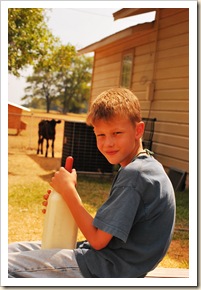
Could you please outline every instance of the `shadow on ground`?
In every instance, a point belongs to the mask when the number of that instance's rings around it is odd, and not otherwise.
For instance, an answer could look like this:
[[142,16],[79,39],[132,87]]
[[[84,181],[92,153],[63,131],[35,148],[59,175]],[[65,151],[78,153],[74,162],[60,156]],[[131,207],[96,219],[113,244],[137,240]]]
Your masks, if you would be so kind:
[[39,175],[40,178],[45,181],[49,183],[50,182],[52,177],[54,176],[54,172],[51,173],[43,175]]
[[61,158],[44,157],[43,155],[29,154],[26,155],[29,157],[40,166],[43,170],[48,171],[53,171],[53,172],[57,170],[61,167]]

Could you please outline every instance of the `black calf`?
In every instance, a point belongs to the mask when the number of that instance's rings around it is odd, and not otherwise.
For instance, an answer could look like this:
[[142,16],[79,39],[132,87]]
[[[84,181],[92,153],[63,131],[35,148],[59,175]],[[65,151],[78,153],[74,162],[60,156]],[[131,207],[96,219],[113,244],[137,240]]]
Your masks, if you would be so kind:
[[38,135],[39,137],[38,142],[38,146],[37,153],[38,155],[40,151],[42,155],[43,153],[43,142],[45,138],[46,140],[46,152],[45,156],[46,158],[48,154],[49,140],[52,140],[52,157],[54,157],[54,144],[56,131],[55,128],[57,123],[61,123],[61,120],[55,121],[57,120],[51,119],[53,120],[43,120],[39,123],[38,128]]

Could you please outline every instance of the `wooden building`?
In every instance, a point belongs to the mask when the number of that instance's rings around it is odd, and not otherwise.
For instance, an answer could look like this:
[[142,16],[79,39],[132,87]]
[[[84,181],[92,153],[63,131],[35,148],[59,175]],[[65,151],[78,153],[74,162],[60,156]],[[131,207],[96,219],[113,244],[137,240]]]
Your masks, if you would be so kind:
[[[153,139],[153,149],[155,156],[163,165],[167,171],[172,167],[189,173],[189,9],[183,8],[142,8],[138,9],[130,8],[125,8],[118,11],[113,14],[114,20],[131,16],[142,14],[146,17],[146,13],[155,11],[155,18],[152,22],[140,24],[128,28],[107,37],[80,50],[80,54],[94,52],[94,62],[91,95],[91,100],[104,90],[113,87],[123,86],[132,89],[138,97],[141,104],[143,117],[156,118],[155,129]],[[186,183],[188,187],[188,179]]]
[[17,135],[22,131],[20,130],[25,130],[27,124],[21,120],[21,118],[22,110],[29,111],[31,110],[27,108],[23,106],[22,106],[9,102],[8,103],[8,129],[16,129],[16,135]]

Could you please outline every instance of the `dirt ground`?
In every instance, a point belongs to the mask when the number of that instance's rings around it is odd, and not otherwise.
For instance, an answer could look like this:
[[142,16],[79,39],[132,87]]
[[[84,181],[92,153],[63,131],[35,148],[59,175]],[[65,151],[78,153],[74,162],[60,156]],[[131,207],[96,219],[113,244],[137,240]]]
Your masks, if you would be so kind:
[[[38,180],[39,177],[47,181],[49,180],[53,170],[57,170],[60,166],[61,162],[63,135],[63,121],[62,124],[57,125],[57,132],[55,144],[55,158],[47,157],[49,158],[44,158],[44,156],[38,155],[36,154],[37,146],[37,126],[34,126],[30,133],[30,126],[28,131],[22,132],[19,136],[15,136],[15,132],[10,129],[8,136],[8,187],[20,184],[23,179],[23,183],[29,183],[31,178],[33,182]],[[173,240],[169,249],[168,254],[170,261],[173,260],[188,261],[188,257],[189,253],[188,249],[188,245],[181,241],[177,240]],[[167,265],[167,261],[164,267],[172,267],[172,265]],[[165,263],[162,261],[160,265],[163,267]],[[51,149],[49,152],[49,157],[50,155]]]

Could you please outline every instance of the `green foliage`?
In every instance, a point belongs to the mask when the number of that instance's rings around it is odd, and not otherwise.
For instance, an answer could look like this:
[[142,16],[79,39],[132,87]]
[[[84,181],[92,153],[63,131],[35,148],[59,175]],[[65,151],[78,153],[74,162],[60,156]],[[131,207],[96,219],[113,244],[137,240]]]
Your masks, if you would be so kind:
[[57,76],[58,82],[59,95],[61,99],[64,114],[69,111],[77,113],[81,110],[85,112],[87,111],[89,96],[90,98],[90,85],[92,70],[92,58],[88,57],[81,55],[83,56],[75,56],[72,60],[69,69],[60,71]]
[[57,82],[57,76],[58,70],[66,68],[66,69],[70,66],[71,59],[75,54],[75,50],[74,46],[69,45],[65,46],[61,45],[62,46],[56,46],[51,48],[48,53],[41,58],[34,66],[34,70],[32,76],[27,77],[27,82],[31,84],[24,90],[28,93],[21,99],[23,100],[30,99],[38,97],[38,99],[45,99],[47,112],[49,112],[52,101],[58,96]]
[[40,108],[41,109],[46,110],[46,103],[45,99],[41,98],[34,97],[30,100],[29,104],[25,104],[26,106],[26,107],[34,109]]
[[55,107],[64,113],[70,111],[76,113],[81,111],[86,113],[88,105],[88,101],[90,94],[90,86],[92,66],[92,58],[84,56],[77,56],[76,51],[74,46],[69,44],[65,46],[63,45],[57,46],[39,61],[34,67],[34,71],[32,76],[27,77],[27,82],[31,84],[26,89],[27,94],[21,100],[30,100],[34,98],[40,100],[41,98],[45,99],[48,112]]
[[39,107],[41,103],[41,99],[45,100],[46,106],[46,111],[49,112],[52,107],[61,109],[65,114],[69,111],[74,112],[86,112],[87,108],[90,91],[90,86],[92,63],[92,58],[83,56],[77,57],[75,46],[69,45],[61,45],[60,40],[54,37],[47,27],[45,9],[39,8],[10,8],[8,12],[8,67],[9,73],[20,76],[19,70],[28,65],[33,65],[33,74],[26,79],[29,84],[26,89],[26,94],[21,100],[27,100],[31,103],[33,101],[35,108],[38,100]]
[[50,31],[49,31],[45,22],[45,10],[41,8],[9,8],[8,11],[8,67],[9,73],[19,76],[19,70],[24,68],[27,65],[32,65],[37,60],[44,56],[48,50],[53,44],[55,40],[53,36]]

